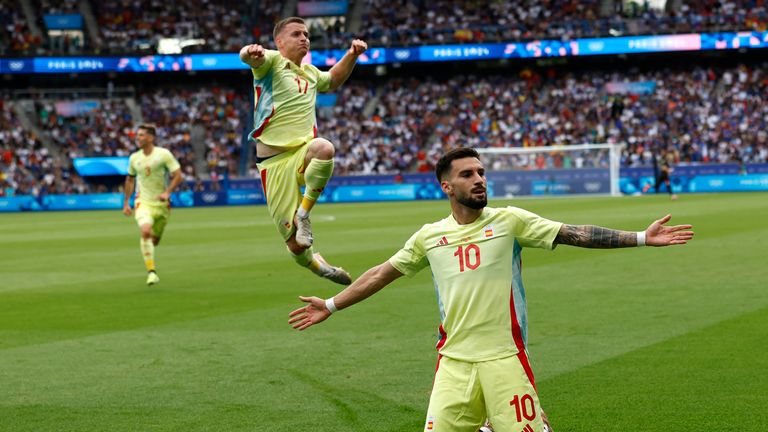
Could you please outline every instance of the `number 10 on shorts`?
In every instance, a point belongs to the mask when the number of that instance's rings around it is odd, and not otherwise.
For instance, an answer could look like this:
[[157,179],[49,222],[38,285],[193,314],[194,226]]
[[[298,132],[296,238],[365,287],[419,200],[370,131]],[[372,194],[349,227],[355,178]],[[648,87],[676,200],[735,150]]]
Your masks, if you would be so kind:
[[516,414],[517,422],[521,422],[524,420],[531,421],[536,418],[536,412],[534,400],[530,394],[525,394],[521,396],[515,395],[513,399],[509,401],[510,406],[514,407]]

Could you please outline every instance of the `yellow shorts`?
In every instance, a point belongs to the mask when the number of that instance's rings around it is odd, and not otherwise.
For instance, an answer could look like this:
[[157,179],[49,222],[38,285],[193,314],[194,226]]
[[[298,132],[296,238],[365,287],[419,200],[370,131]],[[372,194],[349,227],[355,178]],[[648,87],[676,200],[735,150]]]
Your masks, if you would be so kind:
[[302,197],[300,186],[304,185],[304,161],[310,145],[306,144],[298,148],[290,150],[267,159],[258,164],[260,175],[269,213],[283,240],[287,241],[295,231],[293,223],[295,213],[300,205]]
[[538,397],[525,353],[490,361],[471,363],[443,357],[439,361],[426,419],[424,432],[476,432],[486,419],[490,419],[495,432],[541,432],[543,428]]
[[135,219],[139,227],[146,224],[150,224],[152,226],[153,236],[157,238],[161,237],[169,219],[171,210],[170,209],[170,204],[153,205],[139,202],[136,206],[134,214]]

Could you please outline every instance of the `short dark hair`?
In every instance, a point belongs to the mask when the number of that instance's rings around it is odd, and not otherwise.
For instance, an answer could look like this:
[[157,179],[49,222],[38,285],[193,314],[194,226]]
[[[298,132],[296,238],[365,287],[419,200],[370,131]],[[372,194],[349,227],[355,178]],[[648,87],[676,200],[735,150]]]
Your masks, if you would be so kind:
[[273,39],[276,40],[277,36],[288,24],[293,23],[298,23],[304,25],[306,25],[304,20],[299,17],[290,17],[279,21],[275,26],[273,32]]
[[479,159],[479,154],[475,149],[466,147],[453,149],[443,155],[438,161],[435,170],[436,177],[440,183],[443,179],[444,175],[450,171],[451,165],[454,160],[470,157]]
[[156,127],[154,124],[144,123],[145,124],[140,124],[137,128],[145,131],[150,134],[154,136],[156,136]]

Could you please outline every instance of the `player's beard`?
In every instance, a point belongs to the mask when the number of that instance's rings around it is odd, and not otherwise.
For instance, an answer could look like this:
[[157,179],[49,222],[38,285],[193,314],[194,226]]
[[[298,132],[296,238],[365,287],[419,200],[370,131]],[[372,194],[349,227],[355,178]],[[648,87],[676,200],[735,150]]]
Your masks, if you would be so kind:
[[461,204],[465,206],[475,210],[482,209],[487,205],[487,194],[484,198],[480,199],[475,199],[470,196],[458,198],[457,196],[457,201]]

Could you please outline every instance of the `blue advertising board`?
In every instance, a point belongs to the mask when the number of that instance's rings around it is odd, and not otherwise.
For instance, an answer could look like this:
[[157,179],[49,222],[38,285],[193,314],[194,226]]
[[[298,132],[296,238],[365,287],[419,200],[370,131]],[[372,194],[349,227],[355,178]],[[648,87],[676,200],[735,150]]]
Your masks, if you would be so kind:
[[232,205],[246,205],[265,204],[266,202],[263,192],[260,188],[256,188],[252,189],[231,189],[227,190],[227,204]]
[[119,193],[105,193],[101,194],[75,195],[49,195],[45,196],[40,199],[42,207],[47,210],[80,210],[121,209],[123,205],[123,195]]
[[52,30],[62,30],[83,29],[83,17],[79,14],[47,14],[43,16],[43,20],[47,29]]
[[17,212],[21,211],[32,210],[33,204],[35,202],[35,198],[32,196],[19,196],[17,197],[8,197],[0,198],[0,212]]
[[346,15],[348,8],[348,0],[332,1],[324,1],[314,0],[312,1],[299,1],[297,6],[298,8],[298,15],[302,17],[321,16],[335,16]]
[[[415,47],[371,48],[358,58],[358,63],[364,65],[412,62],[458,61],[472,61],[488,59],[499,59],[654,53],[688,51],[754,49],[768,48],[768,31],[639,36],[575,39],[571,41],[551,40],[538,40],[523,42],[463,44],[459,45],[430,45]],[[110,57],[45,57],[0,59],[0,73],[84,73],[107,72],[154,72],[240,70],[249,68],[241,62],[237,53],[218,53],[213,54],[165,55]],[[337,63],[347,51],[343,49],[338,50],[311,50],[305,61],[320,67],[330,67]]]
[[336,105],[338,95],[335,93],[318,93],[316,99],[316,107],[331,107]]
[[[768,191],[768,172],[765,165],[750,165],[747,169],[749,174],[743,173],[743,168],[736,164],[709,166],[684,166],[676,168],[670,176],[670,186],[673,193]],[[619,187],[623,194],[655,193],[655,177],[652,169],[647,168],[643,169],[632,169],[622,170]],[[661,192],[668,192],[668,186],[663,184],[659,188]]]
[[194,206],[220,206],[228,204],[227,193],[226,191],[212,191],[210,192],[194,192],[193,198],[194,200]]
[[713,192],[736,191],[763,191],[768,190],[768,175],[764,174],[751,174],[753,175],[733,176],[703,176],[690,178],[686,184],[685,192]]
[[86,157],[82,158],[73,158],[73,164],[75,169],[79,175],[84,177],[93,176],[127,175],[129,158],[127,157]]
[[679,35],[637,36],[604,38],[582,39],[576,41],[578,46],[576,55],[634,54],[664,52],[689,51],[698,51],[702,49],[701,44],[701,34],[684,34]]
[[351,202],[374,201],[389,201],[412,200],[416,200],[416,185],[408,184],[397,184],[393,185],[354,186],[340,186],[333,189],[329,195],[328,201],[333,202]]
[[610,194],[610,174],[607,169],[553,169],[551,170],[490,172],[487,176],[489,183],[489,188],[495,197],[509,197],[523,195],[550,195],[573,194]]

